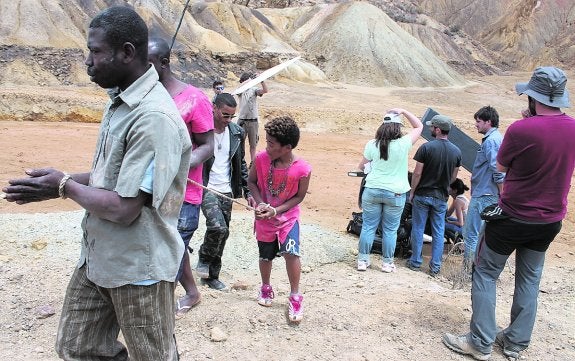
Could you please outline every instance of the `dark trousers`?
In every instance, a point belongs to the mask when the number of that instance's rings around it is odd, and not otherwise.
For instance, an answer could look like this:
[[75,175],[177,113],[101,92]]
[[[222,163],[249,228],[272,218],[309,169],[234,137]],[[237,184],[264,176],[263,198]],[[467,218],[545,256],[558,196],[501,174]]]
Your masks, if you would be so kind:
[[[231,218],[232,206],[232,201],[218,196],[211,192],[204,192],[201,208],[206,220],[206,231],[203,243],[200,247],[199,252],[199,258],[200,262],[209,265],[209,277],[213,279],[218,279],[222,265],[222,257],[226,242],[229,236],[229,226]],[[231,197],[232,193],[225,193],[225,195]]]

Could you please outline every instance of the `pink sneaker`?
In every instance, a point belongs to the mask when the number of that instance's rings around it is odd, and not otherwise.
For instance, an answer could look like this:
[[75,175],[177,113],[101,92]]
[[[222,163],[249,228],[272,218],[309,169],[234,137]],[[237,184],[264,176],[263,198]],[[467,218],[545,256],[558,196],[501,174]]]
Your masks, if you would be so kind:
[[263,305],[261,306],[269,307],[272,305],[272,301],[274,297],[274,293],[271,285],[267,284],[263,284],[260,289],[260,292],[258,298],[258,304]]
[[300,322],[303,318],[303,295],[299,294],[294,294],[296,295],[291,295],[289,298],[289,306],[288,310],[289,320],[293,322]]

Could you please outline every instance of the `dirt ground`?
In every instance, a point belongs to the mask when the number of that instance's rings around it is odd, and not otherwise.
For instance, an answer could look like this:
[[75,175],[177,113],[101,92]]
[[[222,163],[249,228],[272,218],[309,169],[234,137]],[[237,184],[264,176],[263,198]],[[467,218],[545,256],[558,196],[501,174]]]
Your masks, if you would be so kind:
[[[380,273],[377,255],[372,258],[374,266],[363,274],[354,269],[357,238],[344,233],[352,211],[357,211],[357,195],[360,179],[346,176],[359,162],[365,142],[374,134],[383,114],[391,107],[403,107],[420,116],[428,106],[453,117],[457,125],[478,141],[472,114],[483,105],[491,104],[500,111],[503,132],[517,117],[527,100],[514,94],[513,85],[517,80],[528,80],[529,73],[474,79],[465,88],[366,88],[336,84],[309,85],[270,82],[270,93],[259,100],[263,118],[287,113],[295,117],[304,131],[296,154],[311,162],[313,169],[309,192],[302,205],[302,223],[311,226],[309,234],[302,234],[303,240],[312,238],[324,245],[336,244],[338,256],[328,261],[304,265],[302,284],[306,301],[306,315],[300,326],[289,325],[284,316],[287,281],[282,261],[276,261],[272,277],[277,281],[276,302],[271,309],[259,307],[255,301],[259,279],[256,263],[239,264],[243,253],[255,251],[255,245],[248,249],[229,246],[224,264],[227,281],[246,285],[246,290],[213,291],[202,286],[203,302],[177,322],[177,337],[182,360],[237,360],[241,359],[298,360],[464,360],[468,358],[452,353],[440,343],[443,332],[465,333],[471,314],[469,288],[453,289],[446,278],[432,279],[422,272],[411,272],[399,261],[397,274]],[[0,354],[15,360],[57,360],[53,347],[65,287],[78,255],[77,239],[62,236],[68,231],[78,232],[80,211],[72,201],[56,200],[20,207],[0,200],[0,328]],[[575,280],[573,275],[575,256],[575,195],[572,191],[569,197],[570,209],[561,233],[548,251],[539,300],[539,311],[531,347],[522,355],[525,360],[575,360]],[[0,121],[0,187],[10,179],[21,176],[26,168],[50,166],[70,172],[88,171],[99,125],[94,123]],[[68,97],[79,103],[103,102],[102,91],[68,88],[15,90],[19,94],[7,105],[17,112],[28,106],[40,115],[47,106],[37,100],[40,93],[64,101]],[[507,325],[513,289],[511,266],[504,274],[498,288],[497,321],[502,326]],[[234,213],[232,232],[250,239],[250,216],[239,207]],[[39,306],[53,307],[55,315],[43,318]],[[492,360],[505,360],[499,349],[494,349]],[[470,174],[463,169],[459,175],[468,183]],[[195,244],[201,243],[201,228],[194,237]],[[10,98],[6,88],[1,96]]]

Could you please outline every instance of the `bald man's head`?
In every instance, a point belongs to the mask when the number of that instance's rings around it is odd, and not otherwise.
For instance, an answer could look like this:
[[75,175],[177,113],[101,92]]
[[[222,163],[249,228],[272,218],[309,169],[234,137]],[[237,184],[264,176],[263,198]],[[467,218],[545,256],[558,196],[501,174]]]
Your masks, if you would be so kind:
[[168,43],[165,39],[159,38],[151,38],[148,42],[148,56],[150,57],[154,56],[161,60],[163,58],[170,59],[170,47]]
[[169,66],[170,60],[170,47],[168,43],[164,39],[158,38],[151,38],[148,42],[148,60],[155,68],[160,77],[161,82],[167,74],[169,74],[170,70]]

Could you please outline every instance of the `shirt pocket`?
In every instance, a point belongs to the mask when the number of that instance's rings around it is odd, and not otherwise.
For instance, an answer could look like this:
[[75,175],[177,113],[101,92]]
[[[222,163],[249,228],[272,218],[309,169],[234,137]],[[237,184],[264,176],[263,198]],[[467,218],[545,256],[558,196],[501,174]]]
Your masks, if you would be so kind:
[[488,162],[488,160],[484,151],[482,150],[478,150],[477,152],[475,164],[478,166],[480,166]]
[[115,186],[122,164],[123,159],[125,155],[125,140],[117,137],[113,135],[109,134],[106,140],[104,148],[104,167],[103,172],[104,178],[106,185],[111,185]]

